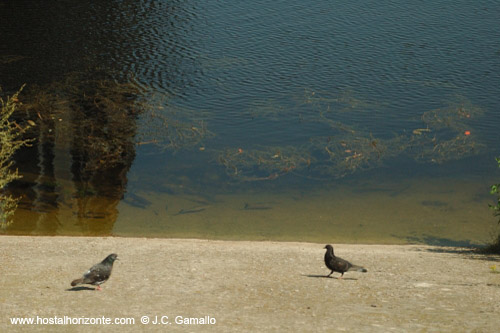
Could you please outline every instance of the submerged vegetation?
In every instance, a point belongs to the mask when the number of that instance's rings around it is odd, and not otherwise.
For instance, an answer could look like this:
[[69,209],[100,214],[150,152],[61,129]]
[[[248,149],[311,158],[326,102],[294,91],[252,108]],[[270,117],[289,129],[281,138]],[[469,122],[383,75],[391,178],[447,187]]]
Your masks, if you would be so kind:
[[[214,166],[211,170],[194,175],[193,186],[232,184],[274,180],[290,175],[313,180],[331,180],[391,163],[394,159],[403,157],[426,163],[442,163],[478,154],[483,149],[470,120],[482,115],[482,110],[461,97],[441,108],[424,112],[406,129],[394,129],[394,133],[381,133],[362,126],[365,113],[385,109],[384,103],[362,100],[349,90],[337,94],[321,93],[306,89],[304,95],[252,104],[238,115],[251,121],[255,119],[267,121],[270,129],[289,125],[301,135],[273,143],[249,142],[242,146],[227,140],[212,122],[217,116],[214,111],[194,109],[176,103],[177,99],[167,93],[160,95],[131,76],[119,80],[98,71],[91,74],[74,73],[57,82],[44,86],[30,86],[29,92],[23,92],[23,104],[16,104],[17,94],[2,104],[4,109],[13,111],[17,107],[24,118],[36,120],[37,126],[20,125],[16,122],[7,123],[11,135],[17,130],[35,139],[33,146],[25,152],[27,168],[40,177],[23,180],[22,191],[34,188],[36,204],[21,201],[25,206],[45,212],[61,204],[75,208],[77,218],[101,219],[116,216],[115,205],[124,197],[127,183],[127,174],[135,158],[137,146],[145,147],[146,152],[155,154],[159,151],[190,153],[195,162],[178,163],[180,172],[185,172],[185,167],[198,167],[197,163]],[[173,172],[166,181],[176,194],[181,191],[188,176]],[[10,197],[2,202],[4,212],[15,208],[15,200]],[[71,181],[74,187],[68,194],[61,181]],[[17,173],[9,173],[2,186],[18,177]],[[16,136],[14,150],[26,143]],[[8,169],[12,162],[5,163]]]
[[151,94],[147,99],[139,104],[142,113],[141,120],[147,129],[139,133],[137,137],[137,145],[153,144],[163,150],[175,151],[192,148],[198,146],[202,147],[205,140],[214,136],[214,134],[208,130],[206,119],[210,116],[202,111],[172,105],[167,95]]
[[[242,117],[260,118],[280,126],[286,122],[292,122],[306,139],[301,142],[293,138],[283,146],[269,145],[249,142],[247,146],[234,146],[229,142],[215,144],[210,139],[218,135],[210,125],[215,115],[209,111],[192,109],[174,104],[175,98],[167,94],[154,93],[132,76],[121,83],[104,75],[93,74],[91,79],[80,73],[73,73],[61,82],[57,82],[43,88],[35,88],[23,107],[27,114],[38,119],[45,140],[53,140],[56,146],[65,142],[70,145],[76,167],[83,181],[89,181],[96,173],[116,168],[126,171],[134,158],[136,146],[149,145],[172,152],[192,150],[195,154],[203,151],[204,157],[203,163],[210,161],[221,167],[232,182],[243,182],[273,180],[291,173],[304,178],[323,180],[340,178],[353,173],[377,167],[396,157],[405,156],[421,162],[442,163],[477,154],[482,147],[475,132],[471,127],[471,120],[482,114],[482,110],[463,98],[458,98],[445,107],[425,112],[421,115],[421,122],[412,128],[388,135],[378,136],[358,124],[347,124],[343,115],[349,112],[358,112],[355,117],[361,117],[366,110],[377,110],[384,107],[383,103],[372,101],[364,101],[349,90],[337,94],[321,93],[305,89],[303,96],[291,98],[293,104],[285,106],[276,101],[266,101],[260,104],[252,104],[249,110],[241,113]],[[311,123],[316,128],[323,128],[320,133],[307,133]]]
[[[496,204],[494,205],[489,205],[490,209],[492,209],[496,217],[500,216],[500,184],[493,184],[492,186],[491,184],[490,194],[496,196]],[[493,253],[500,254],[500,233],[499,233],[490,245],[487,246],[483,251],[487,253]],[[500,167],[500,158],[496,158],[496,162],[497,162],[499,169]],[[499,217],[498,224],[500,224],[500,219]]]
[[[456,160],[479,153],[483,147],[472,127],[471,120],[483,114],[482,109],[461,98],[442,108],[424,112],[421,117],[421,125],[416,128],[395,133],[390,137],[376,137],[370,131],[355,125],[349,125],[341,121],[342,114],[346,112],[363,111],[367,108],[378,108],[381,104],[370,102],[364,102],[354,97],[352,92],[343,93],[338,96],[321,97],[316,93],[306,90],[303,100],[298,103],[301,110],[306,107],[305,111],[294,114],[300,123],[315,123],[327,127],[326,136],[310,136],[308,141],[293,146],[271,147],[267,146],[244,149],[239,147],[225,148],[218,152],[217,162],[224,167],[227,175],[236,180],[244,181],[259,180],[272,180],[289,173],[312,179],[331,179],[340,178],[353,173],[377,167],[399,156],[406,156],[417,161],[441,164],[452,160]],[[284,114],[285,107],[273,105],[274,113],[268,103],[266,109],[258,108],[262,116],[273,120],[294,115],[293,111]],[[251,117],[257,117],[259,113],[253,112]]]
[[35,122],[28,120],[25,124],[19,123],[15,120],[11,120],[13,115],[20,103],[18,97],[24,85],[20,90],[11,96],[7,96],[5,100],[0,97],[0,187],[0,228],[4,228],[10,224],[10,220],[17,207],[18,199],[10,195],[5,192],[6,186],[12,181],[21,177],[16,170],[12,170],[13,162],[12,158],[15,152],[23,146],[28,144],[29,140],[23,138],[24,132]]

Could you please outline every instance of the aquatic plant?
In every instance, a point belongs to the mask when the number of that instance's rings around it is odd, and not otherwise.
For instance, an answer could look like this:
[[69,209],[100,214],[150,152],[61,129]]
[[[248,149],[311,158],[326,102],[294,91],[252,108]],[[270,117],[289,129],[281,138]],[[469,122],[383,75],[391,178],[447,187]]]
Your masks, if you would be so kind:
[[[490,190],[490,194],[495,195],[496,195],[497,199],[496,197],[497,202],[496,205],[491,205],[490,203],[489,207],[494,211],[494,215],[496,216],[500,216],[500,184],[492,184]],[[500,168],[500,158],[496,158],[497,163],[499,168]],[[498,223],[500,224],[500,219],[499,217]]]
[[20,103],[18,96],[24,87],[24,84],[16,93],[11,96],[7,96],[6,100],[0,97],[0,105],[1,109],[0,114],[0,228],[4,228],[10,224],[10,220],[16,209],[19,199],[13,197],[5,192],[6,186],[13,180],[21,178],[17,170],[12,170],[13,162],[12,158],[15,152],[23,146],[28,144],[30,140],[24,139],[23,135],[30,126],[34,125],[34,121],[28,120],[26,124],[20,124],[14,120],[12,120],[12,116]]
[[361,171],[378,167],[399,156],[404,156],[419,162],[440,164],[478,154],[485,147],[479,140],[471,120],[483,114],[483,110],[462,97],[457,97],[440,108],[424,112],[421,117],[422,125],[416,128],[395,133],[390,137],[376,137],[371,131],[356,124],[347,124],[342,114],[347,112],[363,114],[367,110],[379,110],[384,104],[356,98],[352,91],[341,92],[337,95],[309,90],[305,90],[304,95],[296,97],[297,106],[287,108],[274,101],[266,102],[260,107],[253,107],[249,114],[252,118],[259,117],[278,123],[296,117],[299,123],[316,123],[326,129],[327,135],[315,136],[313,132],[308,141],[292,145],[276,146],[251,145],[250,147],[227,147],[206,152],[217,154],[215,161],[225,168],[226,174],[233,180],[246,182],[253,181],[273,180],[290,173],[309,179],[325,180],[340,178]]
[[252,181],[273,180],[290,172],[296,169],[302,169],[311,164],[312,157],[306,147],[282,146],[278,147],[261,147],[246,150],[241,148],[235,149],[228,148],[220,151],[217,158],[217,162],[225,167],[227,175],[240,181]]
[[[490,194],[495,195],[497,203],[494,205],[489,204],[490,209],[492,209],[494,213],[494,216],[500,216],[500,184],[492,184],[490,190]],[[500,233],[499,233],[496,238],[496,239],[492,241],[492,243],[485,247],[482,251],[482,252],[487,253],[493,253],[500,254]],[[500,159],[498,156],[496,159],[499,169],[500,167]],[[498,224],[500,224],[500,219],[499,217]]]
[[158,94],[151,94],[146,101],[141,102],[140,105],[142,111],[141,120],[146,126],[147,130],[137,134],[137,145],[151,144],[163,150],[168,150],[174,152],[181,150],[185,150],[196,147],[203,147],[206,139],[214,137],[214,134],[208,130],[207,123],[204,119],[210,117],[202,111],[173,105],[169,101],[169,96]]

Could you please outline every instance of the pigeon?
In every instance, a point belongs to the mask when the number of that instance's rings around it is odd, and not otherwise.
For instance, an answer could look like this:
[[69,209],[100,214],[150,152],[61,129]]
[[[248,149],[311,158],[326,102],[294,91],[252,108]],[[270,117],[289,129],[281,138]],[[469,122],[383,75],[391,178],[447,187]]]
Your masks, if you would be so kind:
[[365,268],[353,264],[341,258],[334,255],[334,248],[330,245],[325,245],[326,252],[324,257],[325,265],[332,271],[326,277],[330,277],[333,272],[341,273],[340,279],[342,279],[344,273],[348,271],[368,272]]
[[113,266],[114,261],[118,260],[117,255],[113,253],[107,256],[102,262],[95,265],[91,267],[88,271],[84,273],[83,277],[75,280],[71,282],[71,286],[75,286],[80,284],[84,284],[97,285],[96,290],[101,290],[100,284],[106,282],[110,277]]

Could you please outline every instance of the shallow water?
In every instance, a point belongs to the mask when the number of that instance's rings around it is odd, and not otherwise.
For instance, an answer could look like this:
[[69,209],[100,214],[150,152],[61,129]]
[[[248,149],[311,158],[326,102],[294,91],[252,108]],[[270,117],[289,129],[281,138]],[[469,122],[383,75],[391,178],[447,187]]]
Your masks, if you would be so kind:
[[487,205],[494,202],[488,187],[499,180],[494,158],[498,153],[500,118],[496,115],[500,99],[500,33],[497,27],[500,5],[495,1],[348,2],[314,1],[141,1],[102,3],[66,1],[50,7],[28,1],[0,3],[0,12],[9,13],[0,25],[0,84],[5,95],[28,83],[21,96],[25,108],[19,117],[36,121],[32,134],[38,141],[15,157],[23,179],[10,185],[10,192],[22,198],[13,224],[1,233],[11,234],[130,235],[153,237],[196,237],[226,239],[264,239],[333,242],[395,243],[416,242],[455,245],[480,244],[489,241],[497,226]]

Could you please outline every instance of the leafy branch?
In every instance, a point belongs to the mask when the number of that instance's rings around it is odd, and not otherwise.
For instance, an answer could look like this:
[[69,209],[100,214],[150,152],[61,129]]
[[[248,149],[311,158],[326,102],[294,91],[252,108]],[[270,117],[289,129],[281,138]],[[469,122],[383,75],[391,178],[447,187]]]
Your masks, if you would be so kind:
[[[489,204],[490,210],[491,208],[494,212],[494,216],[500,216],[500,184],[493,184],[495,185],[491,185],[490,192],[490,194],[498,196],[497,197],[497,201],[496,205],[493,205]],[[500,158],[497,157],[496,160],[498,164],[499,169],[500,167]],[[498,223],[500,224],[500,217]]]
[[35,123],[30,120],[25,124],[20,124],[10,118],[20,103],[18,96],[24,87],[24,84],[18,92],[5,100],[0,97],[0,228],[4,228],[10,223],[10,219],[17,207],[18,200],[5,193],[6,186],[13,180],[21,178],[17,170],[12,170],[13,163],[12,158],[15,152],[23,146],[28,144],[30,140],[23,139],[24,132]]

